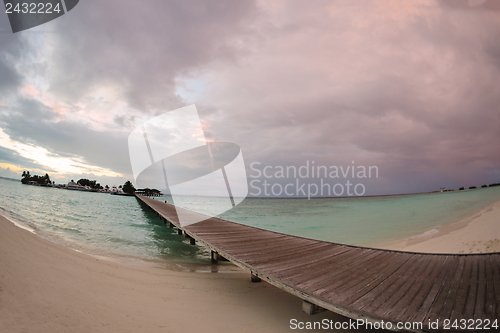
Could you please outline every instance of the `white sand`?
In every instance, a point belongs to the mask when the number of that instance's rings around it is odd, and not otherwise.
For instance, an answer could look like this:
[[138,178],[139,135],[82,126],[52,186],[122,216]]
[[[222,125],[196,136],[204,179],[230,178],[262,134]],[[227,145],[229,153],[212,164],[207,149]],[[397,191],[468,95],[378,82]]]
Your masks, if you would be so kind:
[[[290,319],[294,318],[300,321],[320,321],[324,318],[341,321],[345,319],[328,311],[314,316],[308,316],[301,311],[301,300],[266,283],[250,283],[248,273],[185,273],[173,271],[140,261],[115,262],[94,257],[45,240],[30,232],[22,229],[0,216],[0,332],[208,332],[290,332]],[[500,201],[470,219],[443,227],[437,232],[386,247],[408,251],[440,253],[463,253],[500,252]]]
[[396,243],[385,246],[385,248],[416,252],[441,253],[483,253],[500,252],[500,200],[484,210],[462,221],[444,226],[438,230],[431,231],[419,237]]
[[50,242],[16,226],[0,215],[0,332],[73,332],[148,332],[290,332],[290,319],[295,318],[300,321],[320,321],[324,318],[335,320],[344,318],[327,311],[310,317],[301,311],[301,300],[264,282],[251,284],[248,273],[186,273],[173,271],[142,262],[119,263],[90,256]]

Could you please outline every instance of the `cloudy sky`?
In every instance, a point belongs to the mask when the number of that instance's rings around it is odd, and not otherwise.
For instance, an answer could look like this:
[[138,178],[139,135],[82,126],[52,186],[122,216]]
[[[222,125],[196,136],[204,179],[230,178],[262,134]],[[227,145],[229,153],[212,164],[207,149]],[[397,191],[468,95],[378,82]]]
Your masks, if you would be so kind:
[[58,182],[86,177],[112,186],[133,179],[127,144],[128,136],[134,128],[162,113],[196,103],[206,137],[216,141],[232,142],[240,146],[250,176],[256,174],[249,166],[301,166],[308,162],[328,166],[378,166],[379,178],[366,180],[366,194],[410,193],[500,182],[500,1],[467,0],[289,1],[209,1],[199,0],[167,1],[82,0],[71,12],[39,27],[13,34],[6,14],[0,14],[0,176],[18,178],[22,171],[47,172]]

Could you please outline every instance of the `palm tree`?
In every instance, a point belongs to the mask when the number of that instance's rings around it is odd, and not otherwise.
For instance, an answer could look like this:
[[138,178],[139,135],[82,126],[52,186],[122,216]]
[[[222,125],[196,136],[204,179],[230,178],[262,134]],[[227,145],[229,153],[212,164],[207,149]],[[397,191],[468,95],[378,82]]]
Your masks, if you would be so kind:
[[134,193],[136,190],[134,186],[133,186],[131,182],[127,180],[123,186],[124,187],[120,186],[126,194],[127,193],[131,194]]

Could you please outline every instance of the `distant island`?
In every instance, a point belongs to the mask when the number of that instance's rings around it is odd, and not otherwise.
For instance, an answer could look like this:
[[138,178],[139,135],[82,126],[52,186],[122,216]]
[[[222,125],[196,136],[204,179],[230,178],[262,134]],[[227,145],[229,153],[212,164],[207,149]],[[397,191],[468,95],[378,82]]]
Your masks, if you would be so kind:
[[[112,185],[111,189],[108,185],[103,186],[95,180],[91,180],[83,178],[78,180],[76,183],[72,180],[67,184],[56,184],[55,181],[51,181],[50,177],[47,173],[43,176],[35,175],[31,175],[29,171],[23,171],[21,181],[22,184],[57,188],[71,190],[105,193],[117,195],[133,196],[136,190],[132,183],[127,180],[124,184],[117,187]],[[153,190],[159,193],[162,193],[158,190]]]
[[[489,185],[485,184],[480,187],[482,188],[493,187],[500,186],[500,183],[493,183]],[[444,187],[442,189],[441,187],[439,191],[434,191],[430,193],[446,192],[450,192],[455,191],[454,189],[446,189],[446,191]],[[470,186],[469,189],[477,189],[477,187],[475,186]],[[461,187],[460,186],[459,191],[461,191],[465,190],[465,187]]]
[[35,175],[31,176],[29,171],[23,171],[22,176],[21,182],[24,184],[32,185],[49,186],[55,184],[55,182],[51,182],[50,178],[48,174],[45,174],[45,176],[41,176]]

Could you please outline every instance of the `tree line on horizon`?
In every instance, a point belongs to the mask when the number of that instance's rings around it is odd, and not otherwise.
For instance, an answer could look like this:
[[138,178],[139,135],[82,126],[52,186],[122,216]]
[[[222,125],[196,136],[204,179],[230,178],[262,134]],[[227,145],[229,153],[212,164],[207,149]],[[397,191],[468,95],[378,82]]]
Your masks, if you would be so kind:
[[21,182],[24,184],[29,184],[30,181],[36,182],[39,185],[45,186],[48,185],[52,185],[53,183],[50,179],[49,175],[46,172],[45,176],[34,175],[32,176],[29,171],[23,171],[22,176]]
[[[29,171],[23,171],[21,178],[22,184],[28,184],[32,181],[36,182],[38,185],[43,186],[55,185],[55,181],[51,181],[50,177],[46,172],[45,176],[31,175]],[[95,180],[90,180],[85,178],[81,178],[75,183],[82,186],[88,186],[95,190],[104,189],[109,189],[108,185],[103,186]],[[132,183],[127,180],[124,184],[119,186],[124,192],[129,194],[133,194],[136,190]],[[70,181],[74,183],[74,179]]]
[[[493,183],[488,185],[486,184],[482,185],[481,188],[493,187],[500,186],[500,183]],[[478,187],[474,186],[470,186],[469,189],[475,189]],[[459,190],[463,190],[466,188],[464,187],[460,187]]]

